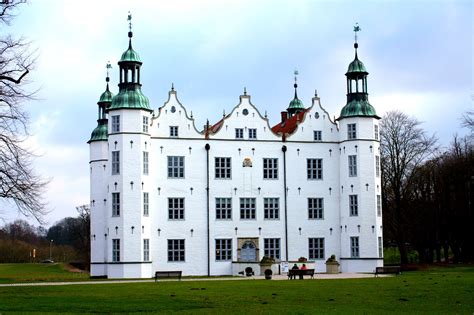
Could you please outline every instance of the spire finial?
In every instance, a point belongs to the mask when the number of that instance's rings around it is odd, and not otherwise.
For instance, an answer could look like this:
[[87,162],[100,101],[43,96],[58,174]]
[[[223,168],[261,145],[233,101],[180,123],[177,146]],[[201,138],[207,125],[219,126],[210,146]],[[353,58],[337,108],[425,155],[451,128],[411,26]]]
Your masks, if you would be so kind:
[[106,82],[109,82],[110,78],[109,80],[109,69],[113,68],[112,67],[110,61],[108,61],[106,65],[106,74],[107,74],[106,78]]
[[315,95],[313,96],[318,97],[317,89],[315,89]]
[[245,97],[247,95],[247,91],[245,86],[244,88],[244,93]]
[[171,87],[171,91],[174,91],[174,84],[172,81]]
[[128,34],[129,40],[129,47],[130,49],[132,47],[131,43],[131,39],[133,35],[132,30],[132,24],[131,19],[132,21],[132,16],[129,10],[127,20],[129,23],[129,30]]
[[361,31],[361,29],[358,23],[356,21],[356,23],[353,29],[355,34],[354,33],[354,38],[355,42],[354,43],[354,47],[356,51],[356,55],[357,54],[358,42],[357,43],[358,38],[357,36],[357,32]]
[[295,94],[295,99],[297,99],[297,86],[298,88],[297,81],[297,77],[299,74],[298,70],[296,68],[294,71],[294,80],[295,84],[294,82]]

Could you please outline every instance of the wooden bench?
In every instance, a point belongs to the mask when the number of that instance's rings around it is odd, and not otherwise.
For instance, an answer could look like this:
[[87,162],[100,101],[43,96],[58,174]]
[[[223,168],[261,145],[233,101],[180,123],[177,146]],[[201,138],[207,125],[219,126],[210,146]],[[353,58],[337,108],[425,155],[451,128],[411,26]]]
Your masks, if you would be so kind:
[[181,280],[182,275],[182,271],[156,271],[155,274],[155,283],[158,279],[159,278],[170,278],[175,277]]
[[374,275],[376,277],[380,274],[399,274],[401,273],[401,269],[400,266],[385,266],[383,267],[376,267]]
[[296,276],[299,276],[299,279],[303,279],[304,277],[304,275],[310,275],[313,280],[314,278],[314,273],[315,269],[306,269],[300,270],[302,269],[290,269],[288,272],[288,279],[296,279]]

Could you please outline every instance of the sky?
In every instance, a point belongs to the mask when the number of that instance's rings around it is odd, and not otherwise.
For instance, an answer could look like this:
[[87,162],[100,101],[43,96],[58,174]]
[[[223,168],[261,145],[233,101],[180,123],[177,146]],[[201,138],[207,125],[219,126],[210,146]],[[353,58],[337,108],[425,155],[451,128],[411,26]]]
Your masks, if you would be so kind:
[[[118,90],[118,60],[128,45],[128,11],[132,14],[133,46],[143,61],[141,73],[142,90],[155,110],[165,103],[172,83],[177,91],[179,100],[195,116],[197,129],[201,129],[207,120],[215,122],[237,105],[245,86],[253,103],[262,113],[267,112],[272,126],[279,121],[280,112],[286,109],[293,96],[293,71],[298,70],[298,97],[309,107],[316,89],[322,105],[333,116],[338,116],[346,100],[345,72],[354,55],[354,24],[360,24],[358,55],[369,71],[368,82],[369,100],[380,116],[391,110],[400,110],[418,119],[428,134],[435,134],[443,146],[448,146],[454,134],[463,135],[468,132],[460,126],[462,113],[473,109],[473,10],[471,1],[405,1],[227,0],[184,0],[160,1],[84,0],[80,1],[30,0],[29,4],[23,6],[11,26],[0,29],[0,33],[26,37],[37,52],[38,62],[30,77],[30,89],[40,88],[36,100],[24,105],[30,115],[30,137],[26,143],[38,156],[34,163],[37,173],[50,180],[45,197],[50,213],[45,217],[48,227],[66,216],[76,216],[75,206],[89,204],[89,150],[87,142],[97,123],[97,101],[105,88],[106,62],[111,61],[111,89],[116,94]],[[6,223],[22,217],[7,204],[0,204],[0,215]]]

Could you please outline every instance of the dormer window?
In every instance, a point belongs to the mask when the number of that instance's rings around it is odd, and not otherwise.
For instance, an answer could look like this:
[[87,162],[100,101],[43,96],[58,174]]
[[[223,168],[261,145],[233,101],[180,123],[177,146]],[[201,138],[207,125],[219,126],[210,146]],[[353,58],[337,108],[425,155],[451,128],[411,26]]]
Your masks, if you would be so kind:
[[178,137],[178,126],[170,126],[170,137]]
[[322,141],[322,131],[320,130],[314,130],[314,141]]

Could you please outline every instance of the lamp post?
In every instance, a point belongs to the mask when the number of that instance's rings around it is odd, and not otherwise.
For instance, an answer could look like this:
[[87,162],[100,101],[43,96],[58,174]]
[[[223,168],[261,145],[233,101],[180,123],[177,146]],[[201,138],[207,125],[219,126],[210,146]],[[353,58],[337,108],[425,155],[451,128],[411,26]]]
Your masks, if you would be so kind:
[[50,240],[50,259],[52,262],[52,243],[55,241],[51,240]]

